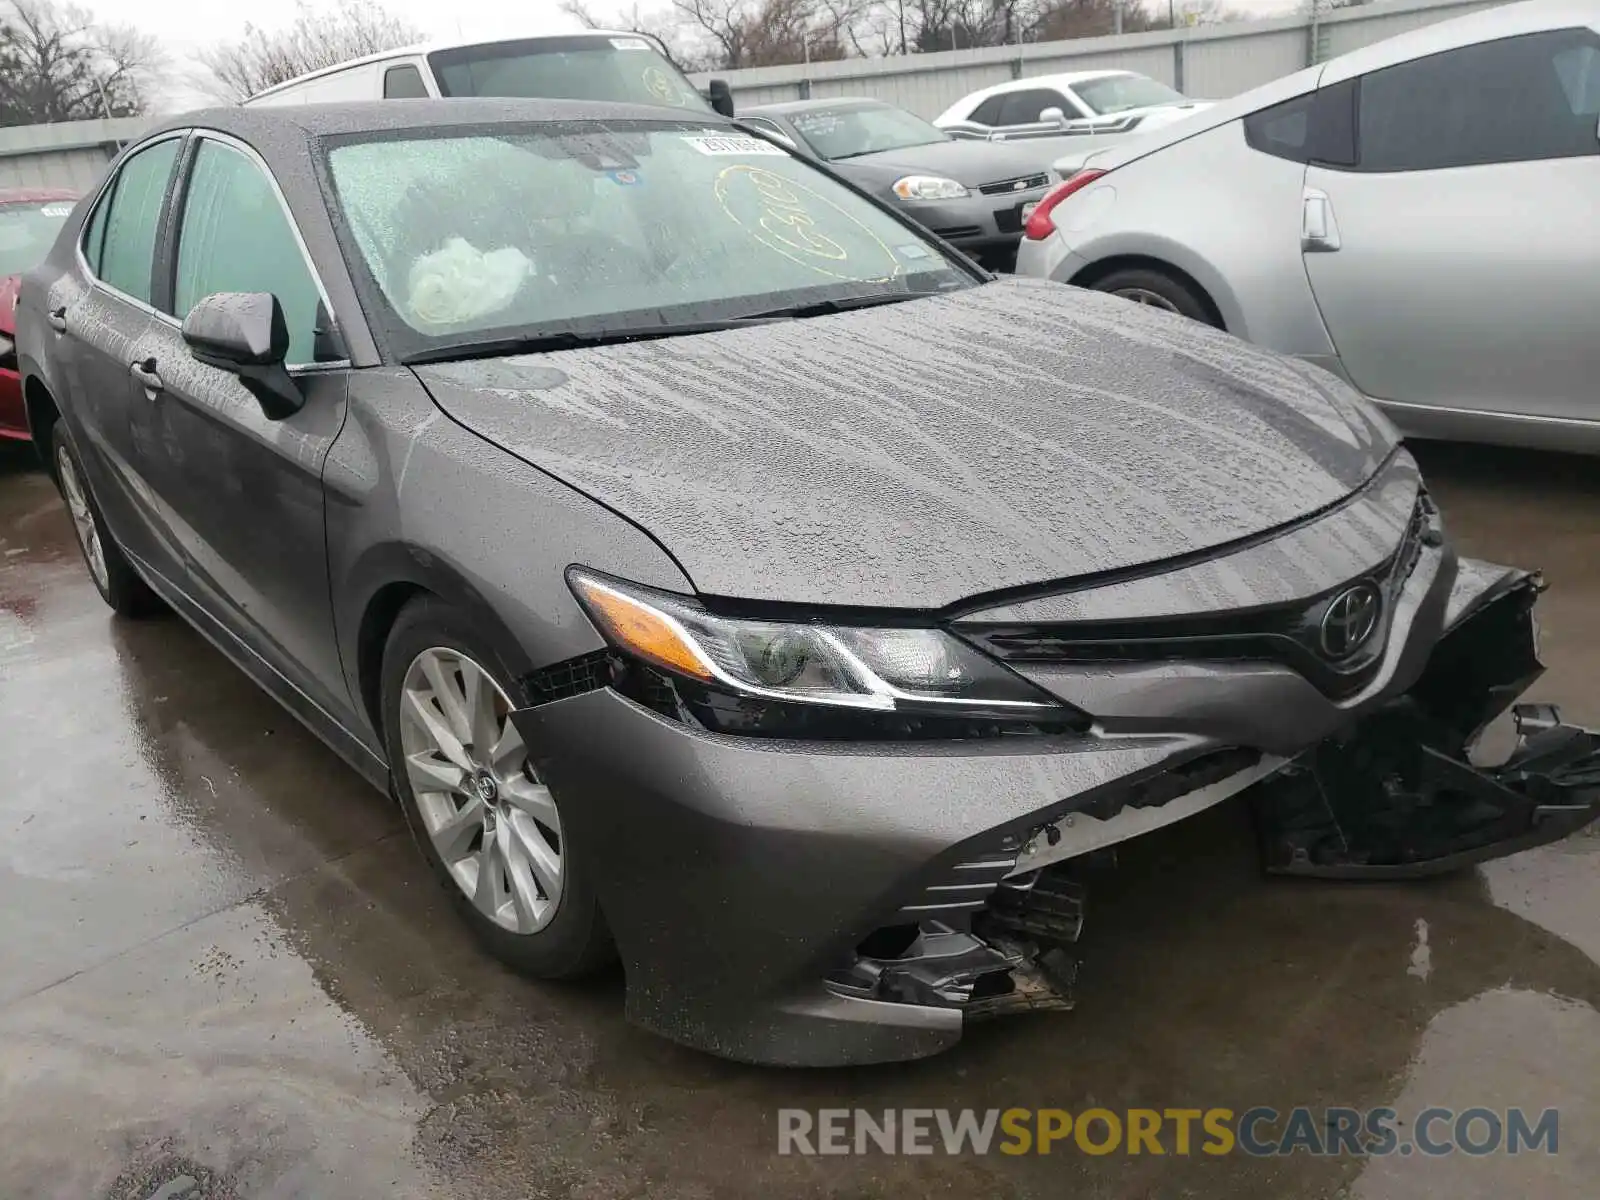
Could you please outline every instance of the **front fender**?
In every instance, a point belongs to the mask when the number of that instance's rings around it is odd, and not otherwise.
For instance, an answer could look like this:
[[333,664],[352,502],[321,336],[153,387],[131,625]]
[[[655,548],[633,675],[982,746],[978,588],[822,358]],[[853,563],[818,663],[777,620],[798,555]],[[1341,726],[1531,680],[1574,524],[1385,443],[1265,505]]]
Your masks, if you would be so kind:
[[563,571],[572,563],[662,589],[688,594],[693,585],[664,550],[642,530],[582,493],[466,429],[437,408],[410,370],[387,368],[352,373],[348,417],[323,469],[329,569],[341,668],[376,749],[377,729],[371,726],[363,681],[381,653],[388,626],[370,627],[374,607],[410,588],[430,592],[471,614],[507,664],[521,673],[600,648],[600,637],[567,588]]

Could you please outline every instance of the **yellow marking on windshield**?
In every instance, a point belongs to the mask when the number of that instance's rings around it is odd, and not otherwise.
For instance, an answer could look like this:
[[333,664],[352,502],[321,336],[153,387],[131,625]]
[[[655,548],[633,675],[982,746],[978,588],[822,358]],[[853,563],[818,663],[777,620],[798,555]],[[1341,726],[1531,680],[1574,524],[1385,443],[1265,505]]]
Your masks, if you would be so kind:
[[[831,201],[803,184],[761,167],[739,164],[724,168],[715,179],[715,191],[722,209],[734,222],[772,250],[820,274],[840,279],[883,282],[901,273],[902,267],[892,250],[870,228]],[[874,275],[876,254],[868,247],[857,250],[856,271],[849,271],[850,252],[835,236],[857,231],[882,253],[885,271]]]
[[641,77],[647,91],[667,104],[674,106],[682,106],[688,101],[682,90],[660,66],[650,66],[643,71]]

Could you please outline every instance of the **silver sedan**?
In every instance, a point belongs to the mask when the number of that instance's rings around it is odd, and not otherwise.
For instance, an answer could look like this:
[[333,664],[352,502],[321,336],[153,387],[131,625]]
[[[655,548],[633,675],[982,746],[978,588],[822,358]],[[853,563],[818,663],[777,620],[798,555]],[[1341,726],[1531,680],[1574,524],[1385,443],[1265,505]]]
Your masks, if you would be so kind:
[[1360,50],[1234,98],[1172,126],[1059,168],[1067,180],[1034,208],[1019,255],[1018,272],[1104,290],[1225,328],[1241,337],[1329,368],[1378,402],[1407,434],[1600,453],[1600,237],[1600,0],[1530,0],[1439,24]]

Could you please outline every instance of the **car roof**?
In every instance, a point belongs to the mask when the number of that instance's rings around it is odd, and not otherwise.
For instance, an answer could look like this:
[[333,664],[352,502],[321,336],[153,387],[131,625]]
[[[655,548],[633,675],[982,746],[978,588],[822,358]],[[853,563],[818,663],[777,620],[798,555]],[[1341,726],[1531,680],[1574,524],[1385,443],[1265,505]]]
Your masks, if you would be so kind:
[[75,200],[79,198],[80,193],[74,189],[41,187],[39,188],[18,188],[0,189],[0,206],[15,204],[38,203],[53,201]]
[[659,47],[659,40],[653,35],[624,30],[585,29],[558,34],[532,34],[515,37],[431,40],[366,55],[303,74],[252,94],[248,99],[253,101],[306,82],[345,71],[346,69],[404,58],[413,58],[439,51],[517,42],[550,41],[577,39],[633,38],[646,40]]
[[1107,171],[1197,135],[1332,83],[1461,46],[1550,29],[1584,26],[1600,29],[1600,0],[1525,0],[1447,20],[1367,46],[1216,103],[1181,120],[1098,151],[1089,151],[1090,166]]
[[896,107],[883,100],[869,97],[831,97],[779,102],[768,104],[746,106],[739,109],[740,115],[750,114],[779,116],[842,107]]
[[968,102],[976,103],[991,96],[1036,88],[1063,88],[1096,79],[1137,74],[1131,71],[1116,69],[1102,69],[1034,76],[1003,82],[971,93],[955,103],[965,106]]
[[640,121],[726,125],[729,121],[716,113],[671,109],[653,105],[607,101],[513,98],[423,99],[419,98],[286,106],[218,107],[176,115],[149,130],[147,136],[189,128],[204,128],[235,136],[245,141],[304,138],[369,132],[466,126],[584,121]]

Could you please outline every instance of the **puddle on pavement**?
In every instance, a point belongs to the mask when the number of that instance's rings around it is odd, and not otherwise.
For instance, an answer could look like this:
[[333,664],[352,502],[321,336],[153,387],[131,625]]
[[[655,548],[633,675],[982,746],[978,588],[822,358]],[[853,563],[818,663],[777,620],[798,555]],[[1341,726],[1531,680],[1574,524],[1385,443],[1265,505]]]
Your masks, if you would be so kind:
[[[841,1071],[783,1072],[743,1067],[682,1050],[624,1024],[617,978],[575,988],[528,984],[494,965],[466,937],[387,806],[197,637],[177,624],[111,622],[82,573],[51,560],[71,533],[57,512],[51,551],[0,559],[4,594],[37,602],[24,619],[35,640],[2,660],[0,744],[23,773],[0,808],[0,967],[0,1022],[0,1194],[156,1200],[283,1197],[706,1198],[976,1194],[991,1198],[1149,1195],[1278,1200],[1355,1190],[1364,1200],[1406,1200],[1416,1194],[1590,1196],[1597,1168],[1582,1136],[1597,1125],[1600,875],[1592,836],[1494,864],[1483,873],[1404,887],[1261,880],[1242,811],[1228,805],[1127,848],[1122,867],[1093,886],[1077,1010],[974,1028],[956,1051],[922,1063]],[[1563,1106],[1560,1158],[1440,1164],[1436,1160],[1184,1159],[1175,1156],[803,1159],[775,1154],[779,1107],[1092,1107],[1409,1105]],[[45,854],[18,870],[15,850],[53,820]],[[0,476],[0,515],[13,511],[15,481]]]

